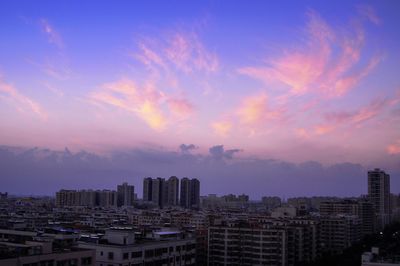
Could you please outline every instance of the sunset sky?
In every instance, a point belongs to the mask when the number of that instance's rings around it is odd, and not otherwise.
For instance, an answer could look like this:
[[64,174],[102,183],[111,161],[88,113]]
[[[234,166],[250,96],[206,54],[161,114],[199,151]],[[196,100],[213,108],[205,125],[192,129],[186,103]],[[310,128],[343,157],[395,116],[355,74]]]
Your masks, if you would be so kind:
[[113,152],[139,149],[167,152],[181,152],[204,156],[214,152],[209,147],[223,147],[227,160],[273,159],[296,163],[314,161],[324,165],[343,163],[359,164],[366,168],[381,167],[392,173],[400,173],[400,1],[387,1],[0,1],[0,146],[37,147],[76,152],[83,150],[105,156]]

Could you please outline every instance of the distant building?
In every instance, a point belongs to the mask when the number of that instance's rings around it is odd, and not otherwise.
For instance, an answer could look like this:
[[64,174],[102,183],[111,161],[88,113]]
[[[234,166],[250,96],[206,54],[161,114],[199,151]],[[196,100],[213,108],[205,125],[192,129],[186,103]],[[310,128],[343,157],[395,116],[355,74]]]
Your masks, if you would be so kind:
[[167,191],[167,205],[170,206],[175,206],[179,205],[179,180],[176,176],[172,176],[166,181]]
[[117,207],[118,205],[118,194],[116,191],[110,190],[103,190],[97,192],[98,198],[97,197],[98,203],[97,205],[103,207]]
[[281,206],[282,203],[280,198],[276,196],[272,197],[271,197],[266,196],[262,197],[262,202],[266,207],[268,209],[273,209],[277,207]]
[[117,207],[117,192],[114,190],[61,190],[56,193],[56,207],[77,206],[81,206],[92,207],[96,206],[105,207]]
[[381,230],[385,226],[390,223],[391,219],[390,196],[390,175],[386,173],[378,168],[368,172],[368,197],[374,206],[375,211],[376,215],[377,225],[377,229]]
[[328,252],[332,254],[341,254],[343,250],[349,247],[355,243],[361,240],[361,220],[358,216],[352,215],[335,215],[329,216],[321,217],[320,222],[320,236],[321,244],[323,251]]
[[118,185],[117,189],[118,197],[118,203],[117,201],[118,206],[133,206],[134,200],[134,186],[132,185],[128,185],[128,183],[123,183],[122,185]]
[[344,199],[340,200],[334,200],[321,202],[320,207],[320,214],[323,216],[329,216],[341,214],[353,215],[357,215],[361,220],[362,227],[361,232],[362,235],[366,235],[374,233],[375,223],[375,216],[374,205],[370,201],[365,199],[353,200]]
[[4,193],[0,193],[0,200],[5,199],[7,199],[8,195],[8,193],[6,192]]
[[166,201],[165,199],[166,197],[166,189],[165,184],[166,186],[165,179],[163,178],[159,177],[152,180],[152,202],[157,205],[160,207],[158,208],[163,208]]
[[181,179],[181,180],[180,203],[181,207],[188,208],[193,208],[195,209],[200,207],[200,183],[198,179],[189,179],[185,177],[185,178]]
[[148,178],[144,178],[143,183],[143,201],[150,202],[152,201],[152,183],[153,179],[150,177],[146,177]]

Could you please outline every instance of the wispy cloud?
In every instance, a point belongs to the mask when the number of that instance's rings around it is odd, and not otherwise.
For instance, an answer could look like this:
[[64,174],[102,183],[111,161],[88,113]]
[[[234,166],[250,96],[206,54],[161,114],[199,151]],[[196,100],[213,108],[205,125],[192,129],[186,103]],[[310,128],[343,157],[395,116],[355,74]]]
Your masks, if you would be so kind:
[[43,18],[39,20],[39,24],[43,33],[47,36],[48,42],[54,45],[59,49],[63,49],[64,47],[65,46],[62,38],[58,31],[54,28],[54,26],[50,24],[50,23],[47,19]]
[[175,98],[159,90],[150,82],[142,86],[138,86],[133,80],[125,79],[112,83],[104,84],[99,90],[95,91],[89,95],[89,98],[97,103],[110,105],[132,113],[141,119],[151,128],[158,131],[162,131],[171,123],[175,122],[177,115],[180,121],[186,119],[193,113],[193,106],[187,99],[181,98]]
[[169,35],[166,37],[166,41],[157,39],[151,39],[147,38],[138,43],[139,52],[135,54],[135,57],[142,63],[151,69],[159,68],[164,71],[168,70],[169,71],[177,70],[186,73],[191,73],[195,71],[200,71],[208,73],[217,71],[219,66],[219,60],[215,53],[209,51],[200,40],[198,35],[193,32],[186,32],[180,31]]
[[370,120],[374,119],[383,113],[387,108],[391,106],[392,100],[385,98],[377,98],[372,101],[368,104],[357,109],[352,111],[347,111],[329,112],[324,115],[325,123],[315,126],[314,131],[317,135],[321,135],[329,133],[333,131],[337,128],[344,125],[348,125],[356,127],[360,127],[364,123]]
[[47,120],[48,115],[40,104],[19,92],[14,86],[5,82],[0,76],[0,98],[10,103],[19,111],[23,113],[33,113],[41,119],[43,120]]
[[372,6],[363,4],[365,5],[358,5],[357,7],[357,11],[363,16],[371,22],[377,25],[380,25],[382,22],[380,18],[376,13],[374,8]]
[[336,97],[345,95],[348,91],[357,86],[361,79],[367,76],[381,60],[380,56],[372,57],[367,65],[362,66],[361,57],[360,55],[365,41],[363,29],[359,26],[354,26],[352,32],[341,30],[335,30],[331,27],[314,11],[309,11],[307,15],[308,17],[308,23],[305,29],[306,37],[306,42],[295,48],[290,50],[286,50],[283,55],[271,60],[267,60],[266,64],[258,66],[249,66],[238,69],[239,73],[258,79],[269,85],[276,82],[286,85],[289,89],[288,95],[299,95],[312,92],[330,97]]
[[189,34],[176,33],[169,41],[169,47],[165,48],[166,57],[179,69],[185,72],[191,72],[195,70],[210,72],[215,72],[218,68],[219,63],[217,58],[215,54],[207,50],[199,40],[197,35],[193,33]]

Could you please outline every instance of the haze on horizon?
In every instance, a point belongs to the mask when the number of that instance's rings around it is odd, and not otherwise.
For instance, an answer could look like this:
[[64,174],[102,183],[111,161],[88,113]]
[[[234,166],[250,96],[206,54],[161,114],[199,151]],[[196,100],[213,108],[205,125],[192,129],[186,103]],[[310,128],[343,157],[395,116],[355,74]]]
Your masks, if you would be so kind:
[[223,1],[84,1],[2,1],[0,8],[0,186],[14,193],[28,194],[33,188],[38,193],[50,194],[62,187],[104,188],[125,181],[133,183],[141,191],[141,179],[146,176],[190,176],[202,179],[202,193],[248,193],[254,198],[274,193],[278,195],[358,195],[366,192],[366,170],[379,166],[392,176],[392,192],[400,193],[400,32],[399,1],[338,1],[332,2],[310,1],[236,1],[227,3]]

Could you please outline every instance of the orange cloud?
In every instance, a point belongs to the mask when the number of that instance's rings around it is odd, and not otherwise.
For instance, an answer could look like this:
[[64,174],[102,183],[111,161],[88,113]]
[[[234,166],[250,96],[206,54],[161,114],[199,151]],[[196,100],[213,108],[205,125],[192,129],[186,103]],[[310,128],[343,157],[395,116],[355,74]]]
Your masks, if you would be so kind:
[[394,155],[395,154],[400,154],[400,139],[398,140],[394,143],[388,146],[386,150],[388,154]]
[[158,90],[150,83],[144,86],[140,87],[130,80],[122,80],[120,81],[103,85],[101,89],[92,93],[89,97],[96,103],[107,104],[124,110],[133,113],[147,124],[151,128],[158,131],[163,131],[168,125],[168,124],[173,122],[171,115],[179,116],[180,120],[186,119],[193,113],[193,107],[189,101],[185,99],[175,99]]
[[219,121],[212,123],[212,125],[211,125],[213,129],[216,134],[222,137],[224,137],[228,136],[233,126],[231,122],[227,121]]
[[331,132],[335,129],[335,127],[331,125],[319,125],[314,128],[314,130],[315,134],[319,135],[323,135]]
[[349,90],[357,86],[361,79],[368,75],[380,61],[381,57],[375,57],[371,59],[367,66],[361,66],[359,69],[360,56],[364,41],[364,33],[361,27],[353,27],[353,34],[345,34],[334,31],[316,12],[310,11],[308,14],[308,23],[306,27],[306,42],[301,45],[301,47],[287,51],[281,56],[271,60],[267,60],[267,64],[259,66],[251,66],[238,69],[239,73],[246,75],[259,80],[269,85],[273,82],[279,82],[289,87],[289,91],[287,95],[299,95],[312,92],[325,95],[329,97],[337,97],[345,95]]
[[38,116],[43,120],[47,120],[48,115],[40,104],[19,92],[15,87],[3,81],[0,76],[0,98],[5,100],[9,102],[19,111],[24,113],[28,113],[32,112]]
[[254,126],[264,122],[267,120],[281,118],[282,110],[272,110],[268,105],[268,98],[266,94],[262,92],[262,94],[249,97],[243,100],[242,104],[237,111],[237,114],[241,122],[241,123]]

